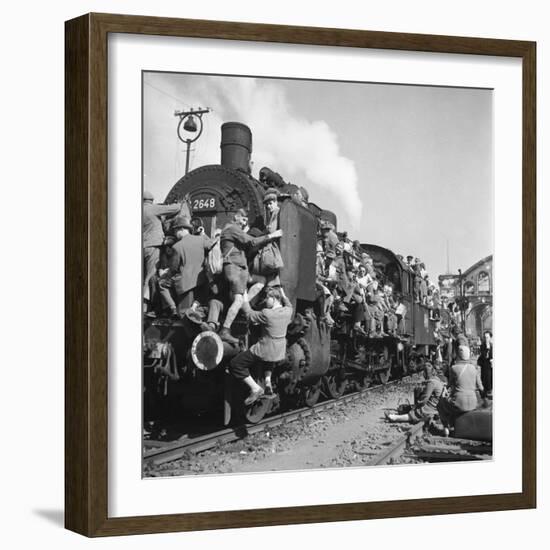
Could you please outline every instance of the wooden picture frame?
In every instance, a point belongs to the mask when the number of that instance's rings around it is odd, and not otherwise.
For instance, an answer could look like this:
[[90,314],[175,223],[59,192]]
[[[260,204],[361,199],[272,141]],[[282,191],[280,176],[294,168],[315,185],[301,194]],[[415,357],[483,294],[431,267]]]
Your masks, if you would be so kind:
[[[65,525],[69,529],[87,536],[100,536],[308,523],[531,508],[536,506],[536,90],[536,46],[535,42],[350,30],[103,14],[89,14],[66,22],[65,174],[66,295],[65,434]],[[117,33],[351,47],[512,57],[522,60],[523,118],[522,155],[523,275],[522,454],[522,491],[518,493],[327,505],[132,517],[109,517],[108,513],[107,312],[108,271],[107,250],[108,221],[107,162],[107,38],[109,33]]]

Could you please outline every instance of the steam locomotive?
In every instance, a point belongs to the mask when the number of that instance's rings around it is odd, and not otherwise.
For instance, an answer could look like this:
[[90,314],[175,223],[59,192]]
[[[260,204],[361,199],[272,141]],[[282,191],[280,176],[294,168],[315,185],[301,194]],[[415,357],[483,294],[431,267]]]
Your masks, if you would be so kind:
[[[257,422],[267,414],[284,409],[314,405],[321,397],[338,398],[348,389],[363,389],[376,380],[382,383],[416,369],[435,348],[434,323],[426,306],[416,303],[413,297],[413,273],[391,250],[372,244],[362,244],[361,248],[370,255],[383,281],[391,282],[395,291],[401,295],[406,308],[404,335],[372,338],[354,333],[350,316],[342,314],[335,326],[330,326],[321,318],[316,287],[316,249],[320,224],[327,221],[337,226],[336,215],[310,202],[300,202],[287,198],[280,200],[279,226],[284,232],[279,244],[284,266],[280,273],[281,284],[294,307],[294,318],[287,331],[287,357],[272,374],[275,398],[259,400],[247,407],[242,406],[242,390],[226,372],[226,366],[239,349],[224,342],[213,332],[201,332],[198,326],[188,319],[177,320],[144,318],[144,367],[145,415],[153,418],[161,408],[165,415],[198,414],[221,410],[226,425],[243,414],[247,422]],[[262,169],[258,180],[251,175],[252,133],[246,125],[229,121],[221,127],[221,163],[196,168],[177,181],[164,200],[166,204],[187,200],[194,216],[199,217],[206,233],[211,236],[232,219],[232,214],[242,207],[248,211],[250,228],[264,229],[263,195],[268,186],[284,187],[288,198],[294,188],[270,169]],[[231,329],[247,348],[258,336],[243,316],[237,318]]]

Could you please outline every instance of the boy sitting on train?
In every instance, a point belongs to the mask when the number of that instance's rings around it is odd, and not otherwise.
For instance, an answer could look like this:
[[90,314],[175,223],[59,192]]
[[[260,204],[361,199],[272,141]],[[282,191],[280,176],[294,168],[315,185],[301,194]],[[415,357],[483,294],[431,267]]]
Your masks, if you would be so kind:
[[[245,400],[245,405],[250,405],[260,398],[265,394],[269,395],[273,393],[271,382],[271,373],[273,366],[286,358],[286,333],[293,316],[293,309],[290,301],[286,296],[282,287],[270,287],[266,292],[265,307],[260,311],[253,310],[245,296],[243,310],[252,323],[261,325],[262,332],[258,341],[247,350],[241,352],[232,359],[229,365],[229,371],[236,379],[241,380],[250,388],[250,394]],[[250,368],[259,365],[264,368],[264,383],[265,389],[261,387],[251,375]]]
[[332,291],[325,285],[327,275],[325,254],[324,254],[321,242],[317,242],[316,259],[316,286],[318,293],[319,308],[321,319],[325,321],[330,326],[334,326],[334,320],[331,315],[331,309],[333,301]]
[[322,221],[320,227],[320,239],[322,243],[324,252],[334,251],[336,246],[339,242],[338,236],[334,230],[334,225],[327,221]]
[[244,230],[248,223],[248,215],[244,209],[239,209],[234,213],[232,221],[223,228],[220,238],[223,261],[223,274],[228,283],[232,301],[220,331],[221,339],[232,344],[238,344],[238,339],[232,336],[230,331],[232,324],[243,304],[249,278],[248,264],[246,254],[246,249],[251,246],[258,247],[281,237],[283,233],[280,229],[266,235],[255,237],[250,236]]

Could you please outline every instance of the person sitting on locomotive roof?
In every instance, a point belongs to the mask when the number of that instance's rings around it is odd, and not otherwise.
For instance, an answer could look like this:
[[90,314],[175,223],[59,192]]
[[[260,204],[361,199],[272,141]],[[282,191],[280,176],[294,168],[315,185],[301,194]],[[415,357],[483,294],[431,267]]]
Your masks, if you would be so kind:
[[292,193],[291,198],[293,201],[307,208],[308,207],[308,203],[309,195],[307,191],[304,187],[299,187]]
[[220,332],[220,337],[228,343],[237,344],[238,340],[231,335],[230,331],[233,321],[242,307],[249,277],[249,272],[245,250],[251,246],[258,247],[281,237],[283,231],[279,229],[266,235],[255,237],[248,235],[244,230],[248,223],[247,212],[243,209],[238,209],[233,216],[233,220],[224,227],[221,234],[221,250],[223,258],[223,273],[229,285],[229,289],[232,296],[232,303],[228,310]]
[[[253,311],[245,295],[243,310],[252,323],[261,325],[262,331],[260,339],[248,350],[241,352],[230,361],[229,368],[230,373],[236,378],[243,381],[250,389],[250,393],[245,401],[245,405],[250,405],[265,394],[272,395],[271,373],[275,365],[286,358],[286,333],[293,316],[293,309],[290,301],[286,296],[282,287],[272,287],[266,290],[265,308],[260,311]],[[263,369],[265,390],[255,381],[250,372],[251,367],[259,364]]]
[[324,252],[328,252],[329,250],[334,251],[339,241],[337,234],[335,233],[333,224],[327,221],[322,221],[321,223],[320,230],[321,234],[320,239],[322,243]]
[[177,312],[180,317],[185,310],[192,307],[195,301],[195,289],[205,283],[206,279],[203,267],[206,253],[214,243],[206,237],[191,234],[193,226],[188,219],[182,216],[177,216],[172,225],[177,240],[171,247],[171,252],[167,260],[168,271],[162,276],[159,286],[160,293],[164,306],[169,309],[174,316]]
[[435,370],[431,363],[426,362],[423,367],[423,371],[425,382],[414,390],[415,401],[414,405],[408,413],[402,414],[391,414],[387,412],[385,414],[386,419],[391,422],[404,422],[415,423],[432,420],[438,411],[437,408],[444,390],[443,383],[436,374]]
[[151,298],[150,287],[150,280],[155,274],[158,264],[160,256],[160,248],[163,244],[165,236],[162,225],[162,216],[168,216],[169,217],[174,216],[180,212],[182,205],[178,203],[168,205],[154,204],[154,197],[149,191],[145,190],[143,194],[143,292],[143,297],[145,301],[144,310],[146,311]]

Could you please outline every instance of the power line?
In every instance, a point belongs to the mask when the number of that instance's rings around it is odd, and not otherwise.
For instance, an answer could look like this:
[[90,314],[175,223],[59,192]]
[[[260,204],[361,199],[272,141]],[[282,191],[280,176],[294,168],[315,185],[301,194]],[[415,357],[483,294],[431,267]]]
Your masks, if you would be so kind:
[[177,101],[190,109],[190,105],[186,103],[180,98],[177,97],[153,85],[148,82],[144,81],[144,84],[169,97]]

